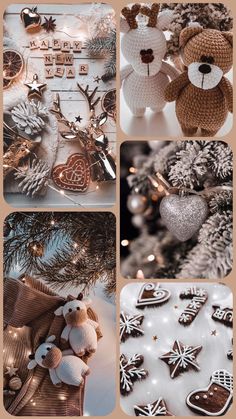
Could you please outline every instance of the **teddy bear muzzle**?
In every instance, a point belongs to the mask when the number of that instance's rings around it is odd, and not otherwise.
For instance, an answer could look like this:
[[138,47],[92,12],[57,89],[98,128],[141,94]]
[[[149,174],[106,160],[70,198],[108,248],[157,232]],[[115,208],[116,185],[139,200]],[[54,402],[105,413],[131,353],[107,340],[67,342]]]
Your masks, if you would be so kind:
[[81,309],[77,310],[73,310],[73,311],[66,314],[65,318],[67,325],[71,325],[73,327],[80,325],[82,323],[87,320],[87,314],[85,310]]
[[60,349],[56,347],[52,347],[48,352],[44,359],[43,358],[42,365],[46,368],[50,369],[52,368],[56,368],[59,364],[62,358],[62,354]]
[[150,48],[146,50],[144,49],[141,50],[140,53],[142,63],[147,64],[151,63],[154,59],[153,50]]

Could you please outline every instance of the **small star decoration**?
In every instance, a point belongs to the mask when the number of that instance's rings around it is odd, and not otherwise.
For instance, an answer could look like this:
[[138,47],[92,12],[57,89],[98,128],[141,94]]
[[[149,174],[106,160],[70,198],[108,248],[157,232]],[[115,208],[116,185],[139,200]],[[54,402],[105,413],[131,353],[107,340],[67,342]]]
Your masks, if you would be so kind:
[[31,97],[36,96],[39,98],[43,97],[42,96],[42,92],[46,86],[46,84],[44,83],[38,83],[38,75],[34,73],[32,82],[25,83],[25,85],[29,88],[28,97]]
[[157,341],[158,339],[157,335],[155,335],[152,337],[153,341]]
[[102,79],[98,76],[94,77],[94,80],[93,81],[97,83],[100,83],[98,82]]
[[52,31],[53,33],[56,27],[56,24],[55,23],[56,19],[53,19],[51,15],[49,19],[44,16],[44,18],[45,22],[41,25],[46,31],[46,32],[50,32]]
[[212,330],[211,333],[212,336],[217,336],[217,331],[216,330]]
[[79,123],[81,122],[83,118],[79,115],[76,117],[75,118],[76,122],[80,122]]
[[11,377],[15,376],[17,371],[18,371],[18,368],[16,368],[12,365],[13,366],[7,366],[6,368],[6,372],[5,374],[10,376]]

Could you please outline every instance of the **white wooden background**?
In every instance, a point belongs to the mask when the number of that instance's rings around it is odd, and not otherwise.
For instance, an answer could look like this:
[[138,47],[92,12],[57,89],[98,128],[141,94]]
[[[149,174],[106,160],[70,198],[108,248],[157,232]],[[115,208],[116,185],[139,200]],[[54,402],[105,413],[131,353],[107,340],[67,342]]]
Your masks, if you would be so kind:
[[[55,18],[57,26],[55,32],[46,33],[44,30],[32,35],[28,33],[21,22],[20,17],[20,11],[25,7],[31,7],[34,5],[26,4],[12,4],[6,9],[5,16],[5,20],[9,35],[18,43],[19,47],[25,48],[24,58],[28,56],[28,69],[32,63],[36,69],[39,68],[44,72],[44,59],[43,57],[45,53],[56,53],[50,47],[47,51],[38,49],[34,50],[29,50],[29,40],[36,39],[45,39],[49,40],[49,46],[51,39],[71,40],[84,40],[88,37],[87,26],[76,16],[81,15],[89,15],[93,6],[94,5],[82,3],[77,5],[67,4],[38,4],[38,10],[43,20],[43,16]],[[87,103],[77,87],[77,81],[85,87],[87,83],[91,92],[98,85],[98,91],[95,97],[102,96],[108,90],[115,88],[115,80],[110,81],[105,83],[101,80],[98,84],[94,81],[94,77],[101,76],[104,72],[104,58],[90,58],[85,48],[83,48],[81,53],[74,53],[74,66],[76,70],[76,77],[73,79],[67,79],[65,75],[61,78],[46,79],[47,87],[54,93],[58,92],[60,94],[62,111],[69,120],[75,121],[75,117],[79,115],[83,118],[80,127],[86,126],[88,119],[88,107]],[[69,195],[84,207],[108,207],[113,205],[115,201],[115,182],[104,182],[99,184],[99,190],[94,192],[97,183],[91,183],[88,192],[84,194],[77,194],[64,191]],[[5,197],[8,203],[16,207],[29,207],[33,208],[40,207],[70,207],[74,205],[64,197],[49,189],[45,197],[41,198],[31,199],[19,194],[6,194]],[[56,162],[58,164],[66,162],[67,157],[73,153],[82,151],[78,147],[78,142],[64,144],[60,136],[60,145]],[[116,155],[116,126],[115,121],[109,117],[104,129],[107,134],[109,139],[109,146]],[[78,73],[79,64],[89,63],[89,69],[88,75],[81,77]],[[105,4],[100,6],[108,12],[113,11],[110,6]],[[101,111],[100,102],[96,109],[97,114]]]

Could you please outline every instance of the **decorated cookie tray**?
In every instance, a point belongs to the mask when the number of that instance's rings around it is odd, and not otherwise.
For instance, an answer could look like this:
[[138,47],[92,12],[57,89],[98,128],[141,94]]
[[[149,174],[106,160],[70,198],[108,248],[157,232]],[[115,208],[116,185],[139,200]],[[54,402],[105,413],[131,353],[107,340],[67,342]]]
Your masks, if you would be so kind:
[[223,284],[189,283],[148,284],[140,283],[130,283],[122,289],[120,300],[121,315],[120,326],[120,346],[121,392],[120,401],[123,411],[129,415],[144,416],[155,416],[172,415],[176,416],[203,415],[211,415],[216,416],[225,414],[230,407],[232,401],[233,371],[232,334],[232,294],[229,288]]

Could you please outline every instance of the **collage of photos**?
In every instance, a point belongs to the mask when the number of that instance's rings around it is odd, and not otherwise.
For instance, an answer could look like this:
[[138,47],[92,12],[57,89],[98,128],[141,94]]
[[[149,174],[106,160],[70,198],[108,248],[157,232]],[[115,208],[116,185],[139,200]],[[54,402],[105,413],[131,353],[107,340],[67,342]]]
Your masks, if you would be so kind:
[[233,196],[234,184],[233,43],[235,7],[230,0],[225,3],[190,2],[164,3],[110,1],[106,3],[53,1],[46,3],[11,3],[2,7],[3,30],[2,47],[3,86],[2,91],[2,225],[3,237],[2,266],[3,270],[2,391],[1,417],[106,417],[124,419],[131,416],[233,417],[236,411],[233,402],[233,317],[234,295]]

